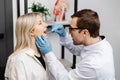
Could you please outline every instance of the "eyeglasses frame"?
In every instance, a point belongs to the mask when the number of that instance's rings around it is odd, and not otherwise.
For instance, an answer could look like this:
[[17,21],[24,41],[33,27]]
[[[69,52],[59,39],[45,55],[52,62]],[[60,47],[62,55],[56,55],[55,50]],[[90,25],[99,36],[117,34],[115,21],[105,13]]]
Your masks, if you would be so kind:
[[69,27],[69,31],[71,31],[75,29],[81,29],[82,30],[87,28],[73,28]]

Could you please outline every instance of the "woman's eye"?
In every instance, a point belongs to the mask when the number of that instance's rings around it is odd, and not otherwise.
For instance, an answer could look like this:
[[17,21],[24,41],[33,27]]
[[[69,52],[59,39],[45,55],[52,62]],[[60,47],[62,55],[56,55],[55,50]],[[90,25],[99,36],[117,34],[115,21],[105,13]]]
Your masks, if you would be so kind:
[[38,24],[41,25],[43,23],[41,22]]

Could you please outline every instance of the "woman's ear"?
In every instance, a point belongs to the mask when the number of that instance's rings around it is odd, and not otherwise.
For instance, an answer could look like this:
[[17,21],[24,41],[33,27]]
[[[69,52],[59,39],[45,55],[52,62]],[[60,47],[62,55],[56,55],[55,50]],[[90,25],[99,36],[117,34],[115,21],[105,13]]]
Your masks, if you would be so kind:
[[30,33],[30,36],[32,37],[36,36],[34,34],[34,29],[32,29]]

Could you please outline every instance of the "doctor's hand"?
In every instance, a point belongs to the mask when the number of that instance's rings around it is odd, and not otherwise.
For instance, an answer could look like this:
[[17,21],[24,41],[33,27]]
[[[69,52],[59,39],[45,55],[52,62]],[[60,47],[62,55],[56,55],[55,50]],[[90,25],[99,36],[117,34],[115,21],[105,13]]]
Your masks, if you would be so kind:
[[37,36],[36,43],[36,44],[38,48],[42,54],[46,54],[52,51],[52,47],[50,41],[43,35],[39,36]]
[[52,29],[51,32],[56,32],[59,36],[64,37],[66,36],[66,32],[62,24],[60,24],[56,23],[52,25]]

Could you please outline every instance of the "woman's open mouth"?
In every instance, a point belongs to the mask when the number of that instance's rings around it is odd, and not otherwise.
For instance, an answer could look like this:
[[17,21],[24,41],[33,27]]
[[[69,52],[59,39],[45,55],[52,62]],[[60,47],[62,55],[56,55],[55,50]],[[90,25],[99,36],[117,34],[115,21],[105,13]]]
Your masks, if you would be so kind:
[[48,37],[48,34],[46,30],[43,32],[43,34],[44,36]]

